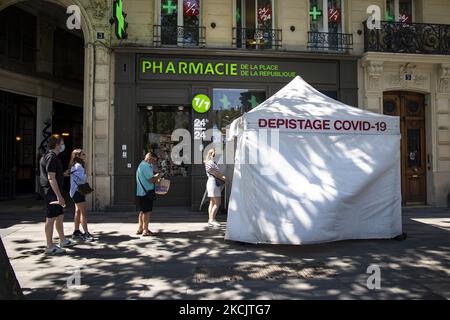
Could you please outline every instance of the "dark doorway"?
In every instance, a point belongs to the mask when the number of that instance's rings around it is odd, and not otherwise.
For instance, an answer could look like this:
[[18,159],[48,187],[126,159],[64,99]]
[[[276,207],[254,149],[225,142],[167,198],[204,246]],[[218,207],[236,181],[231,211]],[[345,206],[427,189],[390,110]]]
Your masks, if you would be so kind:
[[384,114],[389,115],[400,116],[401,120],[401,135],[402,139],[401,146],[402,194],[403,204],[426,204],[426,173],[427,167],[425,137],[425,115],[424,96],[421,94],[405,92],[388,92],[384,94]]
[[0,190],[0,200],[7,200],[14,199],[17,194],[31,193],[35,192],[36,174],[36,160],[37,156],[36,151],[36,99],[29,97],[2,91],[0,91],[0,120],[1,147]]

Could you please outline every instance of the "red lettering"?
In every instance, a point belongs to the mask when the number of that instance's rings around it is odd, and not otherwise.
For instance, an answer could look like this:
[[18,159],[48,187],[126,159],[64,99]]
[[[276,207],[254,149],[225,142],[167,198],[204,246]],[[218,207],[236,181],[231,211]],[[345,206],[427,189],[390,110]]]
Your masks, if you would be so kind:
[[338,120],[337,119],[334,123],[334,126],[335,130],[339,131],[342,130],[342,121]]
[[364,121],[363,124],[363,130],[365,131],[369,131],[371,128],[371,126],[370,122],[366,121]]
[[267,125],[267,120],[265,119],[259,119],[259,123],[258,121],[259,127],[266,127]]
[[303,122],[306,120],[302,119],[299,119],[301,120],[297,120],[299,124],[299,129],[302,130],[303,128]]
[[350,130],[351,126],[351,123],[348,121],[343,121],[342,128],[347,131]]
[[290,119],[289,122],[289,128],[292,129],[296,129],[297,125],[296,120],[292,119]]
[[276,119],[269,119],[268,122],[268,127],[271,128],[276,128]]
[[278,128],[283,125],[285,121],[282,119],[277,119],[277,128]]
[[330,130],[330,120],[324,120],[323,123],[323,130]]
[[310,120],[306,120],[305,129],[312,129],[312,125]]
[[313,125],[314,129],[318,130],[322,130],[322,121],[320,120],[315,120],[314,122],[313,120]]

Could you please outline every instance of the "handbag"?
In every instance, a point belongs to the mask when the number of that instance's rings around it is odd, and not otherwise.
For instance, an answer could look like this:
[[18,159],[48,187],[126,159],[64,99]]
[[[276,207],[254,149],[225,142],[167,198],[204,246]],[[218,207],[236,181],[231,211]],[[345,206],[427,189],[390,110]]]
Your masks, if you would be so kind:
[[90,187],[89,183],[85,183],[78,185],[77,183],[78,188],[77,189],[80,194],[84,196],[89,194],[93,192],[95,190]]
[[[94,189],[90,187],[89,183],[78,184],[75,180],[77,179],[72,180],[74,181],[74,182],[77,186],[77,190],[81,195],[85,196],[93,192],[94,190]],[[73,174],[73,172],[70,172],[70,174]],[[76,175],[75,177],[77,177]]]
[[216,177],[214,177],[215,179],[215,183],[217,187],[223,187],[221,186],[225,185],[225,181],[222,180]]
[[170,188],[170,180],[162,178],[161,177],[160,181],[155,184],[155,193],[159,195],[166,195],[168,192]]

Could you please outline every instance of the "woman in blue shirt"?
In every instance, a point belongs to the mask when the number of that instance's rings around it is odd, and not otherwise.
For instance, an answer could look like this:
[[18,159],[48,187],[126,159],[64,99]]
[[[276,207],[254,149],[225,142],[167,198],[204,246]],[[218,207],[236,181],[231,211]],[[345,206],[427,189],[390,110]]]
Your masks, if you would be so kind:
[[[87,183],[87,178],[85,166],[86,156],[85,152],[81,149],[76,149],[72,152],[69,165],[70,171],[70,190],[69,194],[75,204],[74,233],[73,231],[72,239],[78,241],[91,241],[95,238],[89,233],[88,229],[87,218],[86,197],[78,192],[78,186]],[[83,234],[80,230],[80,224],[82,225],[84,232]]]

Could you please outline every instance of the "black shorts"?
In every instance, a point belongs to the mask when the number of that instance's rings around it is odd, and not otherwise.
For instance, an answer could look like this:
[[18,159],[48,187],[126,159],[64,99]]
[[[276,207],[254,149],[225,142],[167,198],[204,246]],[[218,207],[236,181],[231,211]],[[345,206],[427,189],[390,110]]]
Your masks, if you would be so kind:
[[86,198],[83,194],[82,196],[78,191],[76,191],[73,196],[72,198],[75,204],[79,203],[86,202]]
[[153,209],[153,203],[155,195],[154,190],[153,192],[149,192],[146,196],[137,196],[137,202],[138,210],[145,213],[147,212],[151,212]]
[[50,203],[58,200],[54,194],[47,194],[49,195],[45,195],[46,209],[46,217],[49,218],[55,218],[63,214],[64,214],[64,209],[61,205],[57,204],[52,204]]

